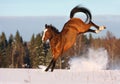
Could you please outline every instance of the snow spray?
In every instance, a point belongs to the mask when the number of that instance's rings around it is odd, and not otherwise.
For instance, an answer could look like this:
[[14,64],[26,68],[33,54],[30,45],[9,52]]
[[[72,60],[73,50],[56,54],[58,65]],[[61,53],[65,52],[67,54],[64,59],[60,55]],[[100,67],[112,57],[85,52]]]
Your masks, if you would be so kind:
[[92,48],[89,48],[87,52],[81,56],[77,57],[75,57],[71,58],[69,62],[70,66],[70,71],[90,71],[103,70],[107,69],[108,61],[108,55],[107,50],[106,50],[103,48],[96,49],[96,50]]

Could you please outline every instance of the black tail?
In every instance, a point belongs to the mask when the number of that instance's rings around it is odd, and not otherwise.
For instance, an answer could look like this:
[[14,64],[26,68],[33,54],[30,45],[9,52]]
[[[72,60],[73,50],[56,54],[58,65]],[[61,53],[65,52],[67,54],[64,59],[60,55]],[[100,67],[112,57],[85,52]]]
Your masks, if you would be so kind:
[[70,18],[74,18],[72,17],[76,14],[74,13],[81,12],[85,13],[87,17],[85,22],[90,22],[92,18],[91,12],[86,8],[84,7],[80,7],[79,5],[75,7],[71,10],[70,14]]

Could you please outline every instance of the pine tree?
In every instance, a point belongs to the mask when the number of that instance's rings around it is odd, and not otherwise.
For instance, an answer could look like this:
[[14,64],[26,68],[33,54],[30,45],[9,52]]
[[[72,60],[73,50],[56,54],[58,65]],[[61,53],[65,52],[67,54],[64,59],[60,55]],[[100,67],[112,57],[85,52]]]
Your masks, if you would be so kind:
[[29,51],[27,42],[24,42],[24,49],[25,55],[24,53],[24,57],[23,61],[24,59],[24,63],[23,67],[26,68],[31,68],[31,63],[30,56],[30,52]]
[[43,52],[42,42],[41,38],[42,40],[42,36],[39,34],[36,35],[35,44],[35,49],[36,51],[35,52],[36,56],[35,61],[36,59],[36,64],[35,62],[36,66],[41,65],[43,65],[44,60],[44,56],[42,52]]
[[[45,54],[44,49],[42,41],[42,35],[41,34],[37,34],[35,38],[35,35],[33,34],[31,39],[29,47],[30,53],[31,66],[34,68],[38,67],[38,65],[48,65],[48,64],[50,60],[51,55],[50,50],[46,55],[45,57]],[[48,48],[49,46],[49,44],[45,44],[47,45]]]
[[7,42],[6,36],[4,32],[2,32],[2,35],[0,37],[0,53],[1,59],[0,63],[1,61],[0,67],[7,67],[8,66],[7,63],[8,60],[6,60],[7,58],[7,53],[6,52],[8,43]]
[[13,56],[14,54],[14,59],[15,67],[17,68],[21,68],[23,64],[24,53],[24,49],[22,37],[20,36],[19,31],[17,31],[15,37],[14,49],[14,53]]
[[21,36],[20,35],[19,31],[17,30],[15,37],[15,41],[18,45],[22,43],[23,41]]
[[29,48],[28,46],[30,53],[30,57],[31,63],[31,67],[34,67],[34,62],[35,50],[35,37],[33,33],[31,40],[29,44]]
[[8,47],[7,46],[7,41],[6,36],[4,32],[2,32],[2,34],[0,38],[1,40],[0,39],[1,47],[2,48]]
[[8,45],[6,53],[7,53],[8,58],[8,62],[9,66],[7,66],[13,68],[14,66],[14,57],[12,53],[13,51],[13,46],[14,38],[12,34],[11,34],[8,41]]

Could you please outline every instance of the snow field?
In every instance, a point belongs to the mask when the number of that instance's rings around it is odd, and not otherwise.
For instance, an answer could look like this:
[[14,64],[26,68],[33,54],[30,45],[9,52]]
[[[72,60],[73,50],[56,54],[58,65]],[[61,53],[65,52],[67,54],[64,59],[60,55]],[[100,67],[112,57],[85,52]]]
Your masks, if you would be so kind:
[[0,84],[120,84],[120,71],[118,70],[106,70],[90,71],[82,71],[76,72],[68,70],[56,70],[53,72],[45,72],[40,69],[0,69]]
[[[114,70],[116,69],[110,70],[106,70],[107,68],[111,69],[112,68],[108,66],[109,61],[107,52],[104,48],[100,48],[96,50],[89,48],[87,52],[81,57],[77,57],[71,58],[69,62],[70,66],[70,70],[55,69],[54,72],[44,72],[46,66],[44,66],[40,65],[39,67],[40,69],[7,69],[0,69],[0,84],[120,84],[120,70]],[[119,67],[119,66],[120,65],[116,66]]]

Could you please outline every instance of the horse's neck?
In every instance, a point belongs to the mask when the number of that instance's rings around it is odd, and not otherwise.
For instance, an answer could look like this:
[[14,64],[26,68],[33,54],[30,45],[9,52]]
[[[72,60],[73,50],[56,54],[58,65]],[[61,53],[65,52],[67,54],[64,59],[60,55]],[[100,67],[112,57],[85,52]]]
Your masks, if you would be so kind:
[[54,37],[58,35],[60,33],[53,32],[52,35]]
[[59,38],[61,38],[60,34],[56,34],[58,33],[54,34],[50,40],[50,44],[51,48],[54,48],[61,39]]
[[56,39],[54,38],[59,37],[59,34],[55,32],[53,32],[51,38],[51,40]]

